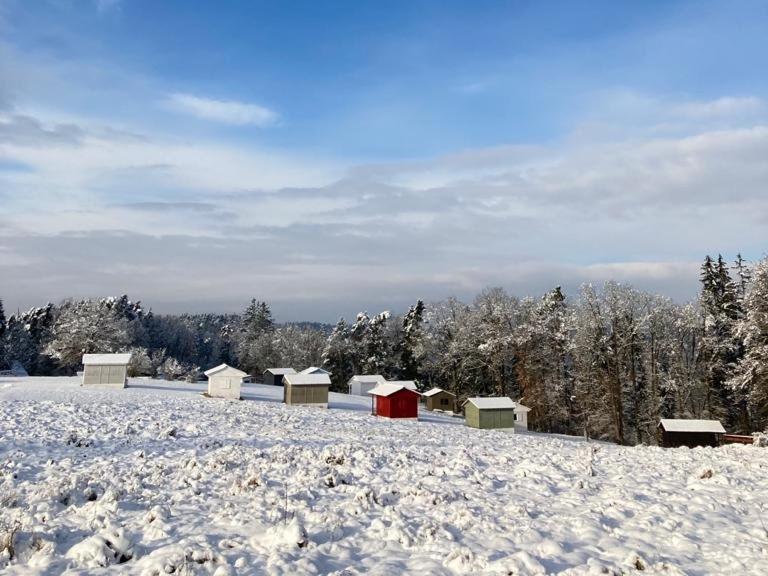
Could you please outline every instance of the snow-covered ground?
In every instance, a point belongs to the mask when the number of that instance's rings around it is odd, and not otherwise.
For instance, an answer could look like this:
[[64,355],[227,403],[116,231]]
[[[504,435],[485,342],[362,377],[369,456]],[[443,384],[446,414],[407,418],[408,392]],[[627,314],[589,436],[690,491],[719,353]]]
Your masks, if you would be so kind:
[[127,390],[82,389],[77,378],[0,378],[0,549],[12,538],[14,559],[9,562],[9,550],[0,553],[0,572],[6,574],[117,573],[144,574],[554,574],[768,574],[768,450],[747,446],[687,450],[588,444],[576,439],[467,429],[461,419],[429,414],[420,421],[392,422],[369,416],[369,400],[331,393],[329,410],[281,405],[281,388],[246,384],[243,402],[202,398],[204,386],[135,379]]

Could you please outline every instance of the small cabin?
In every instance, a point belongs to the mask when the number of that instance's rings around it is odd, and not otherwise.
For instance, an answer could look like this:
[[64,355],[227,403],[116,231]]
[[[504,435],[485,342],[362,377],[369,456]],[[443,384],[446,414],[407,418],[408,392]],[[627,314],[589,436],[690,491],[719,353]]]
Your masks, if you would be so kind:
[[329,387],[331,383],[328,374],[299,374],[287,374],[283,376],[283,384],[284,388],[283,403],[290,405],[305,405],[318,406],[328,408]]
[[379,375],[354,375],[348,382],[348,393],[351,395],[368,396],[368,392],[377,386],[386,382],[383,376]]
[[244,380],[248,375],[247,373],[232,367],[226,364],[222,364],[214,368],[205,371],[204,374],[208,379],[208,387],[207,394],[212,397],[235,399],[241,399],[241,388]]
[[271,385],[275,385],[279,386],[283,385],[283,377],[288,374],[294,374],[297,372],[292,368],[270,368],[264,371],[263,376],[264,384]]
[[99,386],[119,388],[125,388],[127,381],[127,368],[131,358],[131,353],[119,353],[117,354],[84,354],[82,361],[84,367],[82,381],[82,386]]
[[456,411],[456,395],[437,387],[435,387],[427,391],[422,394],[426,409],[431,411],[435,410],[452,411]]
[[466,424],[471,427],[482,429],[506,429],[527,430],[527,414],[531,409],[515,402],[510,397],[477,397],[467,399],[463,405]]
[[659,444],[664,447],[684,447],[710,446],[715,447],[722,444],[726,431],[720,422],[715,420],[677,419],[661,419],[658,426]]
[[392,381],[380,384],[368,392],[372,399],[372,414],[378,416],[401,419],[418,419],[418,407],[421,394],[407,386],[407,382]]
[[306,374],[310,375],[315,374],[326,375],[330,377],[331,372],[319,367],[311,366],[299,372],[301,374]]

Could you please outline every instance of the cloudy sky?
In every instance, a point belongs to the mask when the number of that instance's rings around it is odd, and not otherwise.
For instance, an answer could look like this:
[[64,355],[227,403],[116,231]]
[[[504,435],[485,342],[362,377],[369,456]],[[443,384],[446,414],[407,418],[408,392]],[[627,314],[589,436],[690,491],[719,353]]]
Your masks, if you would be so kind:
[[331,320],[360,310],[400,309],[417,298],[470,297],[485,286],[502,286],[522,297],[562,284],[573,295],[581,283],[615,279],[684,300],[696,295],[698,265],[707,252],[758,259],[768,248],[768,3],[733,0],[721,2],[451,2],[207,2],[132,0],[0,0],[0,296],[10,311],[64,298],[126,293],[160,312],[240,310],[251,296],[271,302],[279,320]]

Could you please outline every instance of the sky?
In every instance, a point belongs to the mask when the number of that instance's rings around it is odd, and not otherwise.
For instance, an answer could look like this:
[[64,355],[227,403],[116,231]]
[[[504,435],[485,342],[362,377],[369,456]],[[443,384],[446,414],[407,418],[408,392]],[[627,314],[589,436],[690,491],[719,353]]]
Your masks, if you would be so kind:
[[517,296],[537,296],[559,284],[574,299],[583,283],[623,282],[682,301],[696,298],[699,266],[706,253],[759,260],[768,248],[768,1],[423,2],[286,2],[165,0],[0,0],[0,295],[8,312],[67,298],[127,294],[159,313],[240,311],[251,297],[270,302],[278,320],[332,321],[359,311],[402,310],[419,298],[432,302],[452,295],[469,301],[486,286],[501,286]]

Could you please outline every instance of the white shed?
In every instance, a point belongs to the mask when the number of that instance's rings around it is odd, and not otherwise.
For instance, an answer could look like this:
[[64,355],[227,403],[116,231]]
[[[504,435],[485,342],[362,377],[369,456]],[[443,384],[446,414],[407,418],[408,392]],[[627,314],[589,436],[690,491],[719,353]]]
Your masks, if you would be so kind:
[[240,399],[243,380],[249,374],[225,364],[222,364],[214,368],[210,369],[204,373],[208,378],[208,395],[212,397],[217,397],[235,399]]
[[354,375],[348,382],[348,393],[351,395],[368,396],[368,392],[377,386],[386,382],[383,376],[379,375]]
[[120,353],[118,354],[84,354],[82,361],[84,367],[82,385],[87,386],[95,385],[122,388],[126,387],[127,377],[127,367],[131,358],[131,353]]

